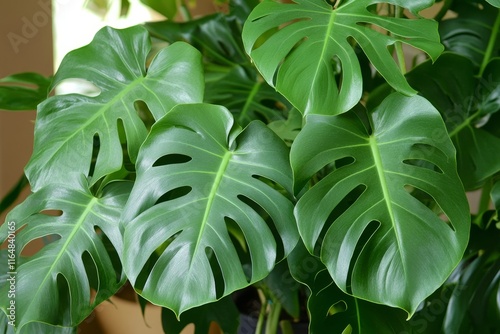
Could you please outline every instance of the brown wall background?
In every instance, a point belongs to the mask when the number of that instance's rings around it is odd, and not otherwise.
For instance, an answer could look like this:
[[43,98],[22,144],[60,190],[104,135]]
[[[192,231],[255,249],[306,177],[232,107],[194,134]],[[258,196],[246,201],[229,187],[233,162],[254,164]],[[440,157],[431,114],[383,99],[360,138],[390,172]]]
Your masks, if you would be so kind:
[[[52,39],[52,28],[50,10],[50,0],[25,0],[21,1],[2,1],[0,8],[0,78],[12,74],[22,72],[38,72],[47,76],[53,74]],[[34,110],[24,112],[0,112],[0,199],[4,196],[16,183],[23,173],[23,169],[28,161],[32,151],[33,135],[33,130],[35,115]],[[5,214],[0,216],[0,222],[4,222]],[[25,191],[24,196],[29,192]]]

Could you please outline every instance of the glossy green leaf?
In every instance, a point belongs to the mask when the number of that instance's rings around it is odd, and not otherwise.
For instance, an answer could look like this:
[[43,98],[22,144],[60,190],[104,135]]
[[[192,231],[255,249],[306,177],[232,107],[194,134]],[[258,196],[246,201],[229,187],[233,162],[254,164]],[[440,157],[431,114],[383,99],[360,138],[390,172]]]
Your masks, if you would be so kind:
[[5,334],[36,334],[40,333],[47,334],[78,334],[78,327],[56,327],[41,323],[30,323],[26,325],[22,331],[15,331],[14,327],[9,324],[9,320],[4,313],[0,311],[0,333]]
[[[108,185],[101,197],[94,197],[82,184],[77,188],[72,188],[59,184],[52,184],[31,195],[7,216],[7,221],[0,228],[0,240],[4,241],[14,228],[17,232],[15,237],[16,253],[17,259],[22,259],[16,268],[16,323],[19,330],[33,322],[40,322],[54,325],[70,327],[76,326],[86,318],[98,304],[112,296],[124,283],[126,277],[121,273],[121,268],[114,268],[112,255],[108,252],[103,237],[108,238],[116,251],[121,252],[122,246],[122,239],[119,227],[119,218],[131,188],[129,183],[122,182]],[[52,242],[48,243],[34,255],[24,259],[22,251],[32,240],[51,238]],[[0,300],[0,306],[5,313],[9,302],[6,297]],[[7,296],[8,284],[2,284],[0,290],[1,296]]]
[[120,170],[123,163],[123,155],[120,140],[119,128],[123,125],[126,138],[129,158],[134,162],[139,148],[147,134],[147,129],[134,107],[137,101],[144,101],[156,120],[162,116],[176,104],[190,102],[201,102],[203,94],[203,74],[199,52],[185,43],[174,44],[160,51],[146,70],[146,59],[150,50],[150,44],[147,32],[144,28],[138,26],[118,31],[108,27],[99,31],[89,45],[71,52],[64,58],[54,78],[52,88],[66,79],[75,78],[87,80],[100,89],[100,94],[94,97],[72,94],[51,97],[39,106],[35,130],[34,152],[26,168],[26,174],[34,191],[55,180],[67,183],[77,182],[81,175],[89,175],[94,139],[99,141],[97,158],[91,181],[91,185],[105,175]]
[[404,311],[398,309],[372,303],[358,299],[344,293],[336,286],[324,265],[319,259],[307,252],[305,247],[301,242],[288,258],[292,275],[298,281],[308,286],[310,293],[307,306],[310,315],[309,334],[316,334],[328,333],[333,334],[342,334],[349,330],[353,334],[372,334],[376,328],[376,333],[407,334],[412,333],[410,325],[406,320],[406,315]]
[[[204,104],[178,105],[153,126],[150,135],[141,148],[137,164],[137,180],[123,216],[125,245],[124,267],[129,279],[140,294],[151,302],[171,309],[178,315],[187,310],[216,300],[267,276],[277,260],[291,251],[298,239],[291,201],[278,189],[285,188],[284,192],[291,192],[292,181],[287,146],[261,122],[252,122],[242,131],[226,108]],[[251,272],[247,276],[229,233],[233,229],[244,234],[244,246],[251,257]],[[145,266],[149,258],[157,252],[161,254],[152,268]],[[145,284],[137,284],[146,276]]]
[[500,0],[486,0],[487,2],[493,6],[498,7],[496,8],[500,8]]
[[[495,20],[499,13],[496,9],[492,8],[484,1],[478,1],[463,0],[459,1],[453,1],[451,8],[458,16],[440,22],[439,29],[441,40],[446,49],[464,56],[468,58],[478,67],[482,64],[492,33]],[[494,57],[500,56],[500,43],[497,42],[492,45],[491,56]]]
[[500,111],[500,58],[493,59],[484,70],[483,77],[478,79],[475,75],[477,71],[471,61],[460,55],[445,52],[434,64],[427,62],[417,67],[407,75],[408,81],[427,99],[434,105],[443,116],[450,136],[457,151],[458,172],[466,189],[470,190],[478,188],[490,177],[500,170],[500,139],[496,134],[485,127],[492,114]]
[[168,309],[162,308],[162,323],[165,334],[179,334],[188,324],[194,324],[195,328],[194,334],[209,334],[212,322],[216,322],[224,333],[237,333],[239,322],[239,312],[230,297],[226,297],[216,302],[208,304],[189,310],[182,314],[180,321],[176,318],[175,313]]
[[[422,18],[413,20],[380,16],[371,12],[366,8],[379,2],[372,0],[354,0],[344,1],[335,9],[324,0],[297,0],[290,4],[282,4],[274,1],[266,0],[256,7],[249,17],[243,29],[243,38],[246,51],[251,57],[267,82],[285,96],[298,109],[305,114],[338,114],[349,110],[359,102],[363,91],[362,82],[362,72],[352,44],[357,42],[372,64],[389,83],[392,87],[404,94],[411,95],[416,92],[410,87],[401,73],[388,48],[396,42],[401,42],[425,51],[434,59],[438,57],[443,48],[439,41],[436,22]],[[407,1],[391,0],[386,3],[405,7],[415,14],[431,5],[434,1]],[[341,87],[335,76],[334,68],[338,62],[341,67]],[[391,34],[376,32],[370,25],[389,31]]]
[[48,89],[51,83],[51,77],[45,77],[37,73],[19,73],[0,79],[0,110],[36,110],[38,104],[47,98],[48,93]]
[[[351,112],[336,116],[309,115],[305,126],[292,146],[291,157],[296,192],[300,191],[313,176],[325,166],[334,165],[333,170],[307,191],[298,201],[295,211],[301,237],[310,252],[318,245],[322,259],[337,285],[344,291],[362,299],[402,308],[412,315],[420,302],[440,286],[459,262],[467,245],[470,219],[466,197],[456,170],[455,152],[439,113],[429,102],[420,96],[406,97],[394,92],[370,116],[371,130],[362,120],[366,115]],[[437,213],[416,198],[422,193],[437,203],[450,221],[444,222]]]

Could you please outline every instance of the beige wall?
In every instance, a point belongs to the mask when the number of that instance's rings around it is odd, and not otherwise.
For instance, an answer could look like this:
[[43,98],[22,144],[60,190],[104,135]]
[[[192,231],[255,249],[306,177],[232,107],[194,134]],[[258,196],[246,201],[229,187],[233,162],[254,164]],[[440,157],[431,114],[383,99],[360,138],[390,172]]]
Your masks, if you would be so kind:
[[[51,75],[53,71],[52,54],[52,31],[50,9],[50,0],[24,0],[20,1],[2,1],[0,8],[0,78],[14,73],[32,71],[41,73],[45,75]],[[0,198],[2,198],[17,181],[22,174],[25,166],[32,152],[34,111],[27,112],[0,112]],[[0,217],[0,222],[4,222],[5,214]]]

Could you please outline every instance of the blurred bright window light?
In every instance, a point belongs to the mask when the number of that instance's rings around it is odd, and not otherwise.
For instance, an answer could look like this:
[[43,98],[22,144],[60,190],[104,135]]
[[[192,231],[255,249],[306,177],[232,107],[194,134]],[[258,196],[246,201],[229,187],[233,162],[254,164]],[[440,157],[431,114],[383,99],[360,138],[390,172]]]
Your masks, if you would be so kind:
[[[110,26],[114,28],[124,28],[154,20],[156,14],[152,10],[145,6],[138,0],[129,0],[130,5],[127,16],[121,16],[121,4],[122,0],[52,0],[54,45],[54,68],[57,69],[65,55],[72,50],[79,48],[90,43],[97,32],[105,26]],[[91,84],[81,80],[67,80],[57,87],[57,94],[63,94],[76,92],[80,92],[92,95],[95,88]]]

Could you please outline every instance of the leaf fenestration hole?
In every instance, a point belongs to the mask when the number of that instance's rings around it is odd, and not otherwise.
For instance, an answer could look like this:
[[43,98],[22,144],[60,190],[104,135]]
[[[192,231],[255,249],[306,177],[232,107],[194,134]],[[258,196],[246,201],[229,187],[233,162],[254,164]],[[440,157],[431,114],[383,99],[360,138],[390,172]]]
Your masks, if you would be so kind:
[[338,313],[344,312],[347,311],[348,307],[345,301],[341,300],[331,305],[328,311],[328,316],[332,316]]
[[175,164],[181,164],[186,163],[192,160],[193,159],[189,156],[181,154],[169,154],[164,156],[163,156],[158,159],[153,163],[153,167],[163,166]]
[[145,102],[141,100],[136,100],[138,101],[134,101],[134,108],[137,114],[146,126],[148,129],[152,126],[155,121],[154,117],[151,112],[149,108]]
[[419,188],[412,185],[405,185],[404,188],[410,195],[419,201],[430,210],[434,212],[435,215],[445,223],[454,231],[456,231],[454,227],[451,223],[449,218],[434,198],[434,197],[427,192]]
[[287,196],[290,200],[291,198],[289,192],[281,185],[278,183],[270,179],[263,176],[258,175],[254,174],[253,176],[252,174],[252,178],[256,179],[264,183],[277,191],[283,195]]
[[71,319],[71,313],[70,315],[71,309],[70,297],[71,298],[68,281],[60,272],[56,278],[57,289],[59,295],[57,299],[58,301],[58,312],[54,311],[54,314],[58,314],[59,318],[58,323],[65,323],[68,322],[63,319]]
[[144,287],[146,283],[153,268],[158,261],[161,254],[161,253],[154,251],[150,256],[137,276],[134,286],[135,289],[141,291]]
[[192,187],[188,186],[183,186],[171,190],[164,194],[156,201],[155,205],[159,204],[160,203],[170,201],[184,196],[188,194],[192,191]]
[[228,217],[224,217],[226,228],[232,241],[237,253],[240,262],[244,270],[245,275],[249,284],[251,282],[252,272],[251,255],[249,251],[249,247],[245,236],[239,225],[232,219]]
[[237,196],[238,199],[249,206],[264,220],[271,231],[275,240],[276,240],[277,252],[276,259],[282,259],[285,253],[284,250],[284,246],[281,241],[281,236],[277,230],[273,220],[266,210],[264,209],[257,203],[251,199],[241,194]]
[[89,169],[89,176],[93,176],[95,168],[99,154],[100,148],[100,138],[98,134],[99,133],[95,133],[93,137],[93,144],[91,157],[91,161]]
[[98,270],[94,260],[88,251],[84,251],[81,257],[89,283],[89,285],[91,292],[89,297],[89,301],[90,301],[89,305],[93,304],[97,295],[97,291],[99,290],[99,283]]
[[[357,242],[351,260],[349,267],[348,274],[346,281],[351,283],[352,274],[358,258],[360,255],[363,249],[369,241],[369,240],[380,226],[380,222],[376,221],[371,221],[365,228],[362,233]],[[347,292],[351,294],[352,292],[350,283],[347,287]]]
[[222,297],[224,293],[225,288],[224,285],[224,279],[218,279],[222,277],[223,277],[222,269],[221,268],[216,255],[212,248],[208,247],[205,248],[205,253],[209,261],[214,278],[216,293],[216,298],[218,299]]
[[443,174],[443,171],[436,165],[429,161],[421,159],[406,159],[402,161],[405,164],[418,167],[427,169]]
[[122,264],[118,253],[114,246],[108,237],[104,232],[103,230],[96,226],[94,226],[94,229],[99,236],[100,236],[101,240],[103,243],[113,267],[116,276],[116,280],[117,284],[120,281],[122,273]]
[[327,232],[337,219],[351,206],[355,203],[366,189],[366,185],[360,184],[353,189],[333,208],[324,225],[319,235],[318,240],[320,240],[316,244],[315,254],[319,256],[320,249],[322,242],[320,242],[324,239]]
[[[51,243],[60,239],[61,239],[61,236],[57,234],[47,234],[47,235],[36,238],[29,241],[22,249],[20,255],[22,257],[33,256],[35,255],[46,246]],[[15,233],[19,233],[19,231]]]

